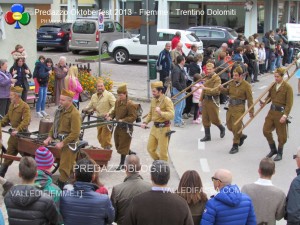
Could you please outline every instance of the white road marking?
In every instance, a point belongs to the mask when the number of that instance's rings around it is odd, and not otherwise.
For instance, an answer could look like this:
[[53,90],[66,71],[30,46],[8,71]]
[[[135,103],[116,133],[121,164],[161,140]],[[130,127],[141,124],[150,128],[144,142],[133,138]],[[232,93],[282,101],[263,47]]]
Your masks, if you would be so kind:
[[204,126],[201,126],[201,132],[204,132]]
[[264,86],[259,87],[258,89],[262,90],[263,89],[267,87],[267,86],[264,85]]
[[205,150],[205,142],[201,142],[199,137],[198,142],[198,150]]
[[207,159],[205,158],[200,158],[200,165],[203,172],[209,173],[210,171],[210,170]]

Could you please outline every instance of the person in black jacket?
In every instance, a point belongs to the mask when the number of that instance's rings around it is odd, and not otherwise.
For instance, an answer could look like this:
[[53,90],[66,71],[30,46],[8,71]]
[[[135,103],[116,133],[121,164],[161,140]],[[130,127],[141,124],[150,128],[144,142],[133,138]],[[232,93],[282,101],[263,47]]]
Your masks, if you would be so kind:
[[[186,88],[186,74],[184,68],[185,63],[185,59],[182,55],[178,55],[176,59],[177,64],[174,67],[171,73],[172,87],[172,94],[175,95],[182,91],[182,90]],[[185,99],[184,99],[175,106],[175,111],[174,126],[177,127],[184,127],[184,123],[182,119],[183,110],[184,110],[186,104]],[[176,101],[177,101],[182,98],[185,97],[185,93],[181,93],[178,97],[177,95]]]
[[27,101],[27,94],[29,89],[29,85],[27,79],[29,79],[33,76],[32,75],[27,65],[24,60],[24,58],[18,58],[10,69],[10,73],[12,74],[13,78],[17,79],[17,81],[15,84],[15,86],[19,86],[23,88],[21,99],[25,102]]
[[[255,60],[256,58],[251,45],[247,45],[246,47],[245,45],[245,51],[243,56],[244,58],[245,63],[248,65],[248,72],[251,79],[251,82],[259,82],[258,78],[257,80],[257,75],[258,75],[255,70],[255,64],[254,66]],[[246,79],[247,81],[247,76]]]
[[[216,67],[218,67],[218,70],[216,70],[216,73],[218,73],[227,67],[228,67],[228,63],[225,63],[226,52],[221,52],[219,55],[219,60],[216,64]],[[221,84],[223,84],[229,80],[230,69],[228,68],[227,70],[223,72],[220,76],[221,80]],[[225,103],[227,100],[227,96],[224,94],[220,93],[220,104],[225,104]]]
[[46,101],[47,93],[47,89],[49,77],[52,73],[53,69],[53,63],[51,59],[49,58],[48,57],[45,61],[45,64],[41,63],[39,66],[39,69],[37,73],[36,78],[39,84],[39,90],[38,97],[39,95],[38,101],[36,105],[36,113],[38,118],[43,118],[43,117],[48,115],[45,110]]
[[39,89],[39,84],[37,80],[37,78],[38,72],[41,66],[45,61],[45,57],[41,55],[40,55],[38,59],[35,63],[35,67],[34,69],[33,76],[35,87],[35,93],[36,97],[38,97]]
[[295,154],[293,158],[296,160],[297,166],[298,167],[296,170],[297,176],[292,182],[289,189],[287,197],[286,214],[287,225],[296,225],[300,224],[300,194],[299,190],[300,182],[300,149],[298,146],[298,151],[296,155]]
[[[197,53],[193,56],[193,58],[191,55],[187,57],[187,62],[190,56],[191,57],[192,57],[189,61],[190,61],[188,65],[187,64],[188,70],[188,78],[186,84],[188,86],[189,86],[193,83],[195,74],[201,74],[202,72],[202,62],[203,58],[201,54]],[[193,95],[190,95],[190,96],[186,98],[186,105],[183,112],[183,118],[186,119],[193,116],[193,115],[191,112],[193,105]],[[191,91],[191,89],[189,89],[185,92],[190,93]]]
[[58,218],[58,212],[55,204],[52,198],[48,195],[44,193],[40,190],[34,185],[35,177],[37,173],[37,166],[35,160],[31,157],[22,157],[19,166],[19,175],[22,180],[22,184],[20,185],[13,186],[10,190],[6,195],[4,199],[5,204],[7,209],[8,219],[10,225],[56,225]]
[[[168,78],[170,74],[172,63],[172,59],[170,54],[171,44],[172,43],[166,43],[165,48],[165,49],[160,52],[156,65],[160,75],[160,81],[164,82],[162,83],[164,84],[166,80],[166,78]],[[165,85],[164,88],[163,93],[165,93],[167,89]]]

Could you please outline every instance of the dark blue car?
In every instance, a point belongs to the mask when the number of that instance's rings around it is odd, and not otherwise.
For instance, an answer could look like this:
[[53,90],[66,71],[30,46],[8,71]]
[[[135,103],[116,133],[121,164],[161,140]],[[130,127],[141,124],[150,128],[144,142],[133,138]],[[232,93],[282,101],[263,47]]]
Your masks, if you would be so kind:
[[70,29],[72,24],[70,23],[50,23],[52,24],[47,24],[40,26],[40,27],[37,31],[37,50],[40,51],[47,47],[52,47],[61,49],[66,52],[69,51],[69,39]]

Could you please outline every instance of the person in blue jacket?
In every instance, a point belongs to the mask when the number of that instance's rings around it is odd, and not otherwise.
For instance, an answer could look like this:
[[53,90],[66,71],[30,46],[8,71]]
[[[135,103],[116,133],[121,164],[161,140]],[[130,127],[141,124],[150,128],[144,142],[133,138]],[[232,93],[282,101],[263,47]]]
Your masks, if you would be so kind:
[[241,192],[237,185],[232,185],[232,175],[230,171],[223,169],[218,169],[212,179],[215,190],[219,192],[219,193],[210,199],[206,204],[205,208],[200,225],[256,225],[256,218],[254,208],[251,200],[249,196]]

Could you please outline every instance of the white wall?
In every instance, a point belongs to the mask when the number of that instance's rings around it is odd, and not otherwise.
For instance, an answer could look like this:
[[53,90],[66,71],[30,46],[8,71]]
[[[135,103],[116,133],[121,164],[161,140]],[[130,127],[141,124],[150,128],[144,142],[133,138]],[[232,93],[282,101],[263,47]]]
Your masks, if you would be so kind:
[[[5,21],[5,26],[6,40],[0,40],[0,59],[7,59],[9,64],[9,69],[13,64],[13,59],[11,53],[15,48],[16,44],[21,44],[25,49],[29,58],[25,59],[27,64],[33,73],[34,65],[37,58],[36,41],[36,16],[31,16],[31,22],[26,26],[20,25],[22,29],[14,29],[14,25],[8,25]],[[2,9],[4,13],[10,10],[11,4],[1,4]],[[34,5],[25,5],[25,12],[27,7],[34,8]]]

